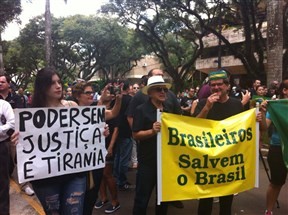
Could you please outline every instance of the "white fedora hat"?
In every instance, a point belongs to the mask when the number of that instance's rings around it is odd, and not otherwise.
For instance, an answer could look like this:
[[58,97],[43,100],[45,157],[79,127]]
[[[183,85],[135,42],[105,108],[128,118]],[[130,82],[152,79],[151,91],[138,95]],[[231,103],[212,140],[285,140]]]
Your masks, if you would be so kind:
[[172,88],[170,83],[165,83],[165,82],[162,76],[152,76],[148,79],[147,84],[148,85],[142,88],[142,92],[145,94],[148,94],[148,90],[152,87],[157,86],[164,86],[168,89]]

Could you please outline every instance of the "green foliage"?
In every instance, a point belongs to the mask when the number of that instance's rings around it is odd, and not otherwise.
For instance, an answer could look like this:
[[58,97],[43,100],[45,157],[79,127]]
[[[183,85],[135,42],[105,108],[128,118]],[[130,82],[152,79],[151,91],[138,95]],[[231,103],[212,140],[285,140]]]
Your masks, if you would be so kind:
[[16,40],[5,42],[3,42],[3,52],[5,53],[4,58],[5,71],[10,75],[18,86],[22,86],[26,88],[33,75],[33,64],[30,63],[32,62],[29,58],[25,53],[23,49],[19,40],[15,39]]
[[[259,0],[253,1],[249,1],[235,0],[231,1],[217,0],[212,0],[208,2],[204,0],[164,0],[166,1],[152,0],[135,1],[129,0],[110,0],[110,3],[102,7],[102,13],[117,15],[119,19],[123,23],[128,23],[135,27],[137,34],[145,45],[157,55],[162,61],[166,70],[176,83],[181,85],[186,78],[190,76],[196,60],[202,52],[204,47],[202,40],[203,37],[209,34],[214,34],[220,41],[230,55],[233,55],[241,60],[249,76],[256,77],[265,76],[264,59],[264,54],[265,41],[262,37],[261,31],[262,23],[265,19],[265,10],[259,6],[264,2]],[[224,36],[222,29],[230,27],[243,29],[245,40],[241,47],[230,44],[229,40]]]
[[175,2],[181,2],[179,1],[130,1],[110,1],[110,4],[102,7],[102,12],[117,14],[122,23],[128,23],[135,27],[136,34],[147,49],[156,54],[163,64],[164,68],[172,78],[177,88],[183,87],[183,82],[190,76],[195,62],[199,53],[200,48],[196,41],[200,39],[203,35],[195,33],[199,30],[199,26],[195,25],[194,21],[187,17],[179,17],[179,8],[175,9]]
[[[78,15],[65,18],[52,18],[52,43],[53,49],[52,58],[52,62],[55,68],[61,76],[64,83],[72,83],[78,76],[89,81],[97,71],[102,74],[104,79],[108,79],[108,77],[116,78],[120,78],[135,65],[131,63],[141,58],[142,54],[146,53],[144,49],[135,37],[134,32],[130,29],[119,25],[115,19],[103,18],[91,16],[82,16]],[[33,17],[20,33],[20,35],[16,40],[6,43],[4,52],[5,70],[17,79],[17,85],[28,85],[28,80],[34,77],[37,71],[45,66],[45,48],[44,44],[45,36],[45,22],[43,16]]]
[[133,32],[127,28],[118,24],[117,20],[103,17],[85,16],[78,15],[67,18],[63,23],[61,35],[65,44],[68,44],[74,52],[78,59],[85,62],[78,65],[80,72],[85,79],[90,79],[94,74],[100,70],[104,73],[104,78],[113,77],[121,77],[128,71],[131,69],[130,61],[139,59],[144,52],[142,47],[137,44],[137,40],[135,40]]
[[21,12],[21,0],[0,0],[0,6],[1,4],[0,11],[0,33],[2,27],[2,30],[6,27],[7,23],[15,19]]
[[31,20],[20,33],[20,36],[12,41],[6,43],[7,46],[4,51],[4,61],[5,69],[14,79],[18,85],[27,86],[29,82],[40,68],[44,67],[44,21],[43,17],[39,16]]
[[[209,34],[213,34],[220,40],[225,52],[241,60],[248,74],[253,77],[265,76],[264,58],[265,42],[261,33],[262,23],[265,19],[265,13],[259,9],[260,0],[252,1],[232,0],[234,1],[214,0],[208,1],[200,0],[111,0],[101,8],[103,14],[113,14],[115,18],[79,15],[52,20],[52,44],[53,48],[52,61],[56,69],[62,74],[63,80],[70,81],[76,77],[80,77],[88,80],[96,73],[101,74],[104,79],[122,77],[135,65],[136,60],[140,59],[142,55],[153,52],[163,62],[163,67],[172,78],[178,89],[190,78],[195,70],[195,62],[203,52],[204,46],[202,38]],[[12,45],[8,55],[24,59],[26,65],[22,66],[25,70],[34,72],[44,64],[44,21],[42,17],[32,19],[22,32],[17,44]],[[229,40],[225,37],[222,30],[232,28],[242,29],[245,39],[242,44],[230,44]],[[7,57],[8,61],[13,65],[11,61],[12,57]]]

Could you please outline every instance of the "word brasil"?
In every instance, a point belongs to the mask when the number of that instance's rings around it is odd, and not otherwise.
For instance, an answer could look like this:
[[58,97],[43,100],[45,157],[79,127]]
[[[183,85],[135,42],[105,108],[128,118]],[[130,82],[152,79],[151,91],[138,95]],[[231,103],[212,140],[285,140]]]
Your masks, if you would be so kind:
[[215,158],[210,158],[208,154],[203,155],[203,159],[197,158],[191,159],[189,154],[183,154],[179,156],[179,168],[191,168],[199,170],[200,169],[209,169],[207,168],[213,169],[215,168],[222,169],[226,167],[233,166],[237,165],[236,170],[226,173],[213,174],[209,174],[205,171],[195,171],[196,179],[194,183],[200,185],[213,184],[217,183],[218,184],[236,181],[241,180],[245,180],[246,178],[244,164],[244,158],[243,154],[233,155],[229,157]]
[[[194,170],[195,178],[194,184],[197,185],[220,184],[242,180],[246,180],[245,166],[245,162],[244,154],[241,153],[228,156],[216,157],[205,154],[201,157],[194,157],[190,154],[181,154],[179,157],[179,167],[186,169],[191,168]],[[221,129],[222,133],[213,134],[211,131],[207,132],[203,131],[198,133],[195,135],[183,133],[180,133],[177,128],[169,127],[168,128],[169,139],[167,144],[171,146],[180,146],[198,148],[210,148],[223,147],[249,141],[253,139],[253,134],[251,126],[245,129],[242,128],[236,131],[231,131],[227,132],[226,128]],[[182,174],[177,179],[179,185],[185,185],[188,179],[186,175]],[[212,171],[217,169],[217,171]]]

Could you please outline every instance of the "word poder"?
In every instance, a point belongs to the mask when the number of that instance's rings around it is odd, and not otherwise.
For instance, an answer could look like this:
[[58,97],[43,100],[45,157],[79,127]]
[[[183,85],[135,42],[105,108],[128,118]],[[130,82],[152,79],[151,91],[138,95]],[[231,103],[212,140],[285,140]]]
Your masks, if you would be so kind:
[[105,139],[103,135],[105,124],[105,108],[101,106],[87,107],[51,108],[16,109],[16,128],[19,132],[19,144],[17,145],[18,175],[20,183],[22,182],[72,173],[85,171],[104,167],[106,154],[105,143]]

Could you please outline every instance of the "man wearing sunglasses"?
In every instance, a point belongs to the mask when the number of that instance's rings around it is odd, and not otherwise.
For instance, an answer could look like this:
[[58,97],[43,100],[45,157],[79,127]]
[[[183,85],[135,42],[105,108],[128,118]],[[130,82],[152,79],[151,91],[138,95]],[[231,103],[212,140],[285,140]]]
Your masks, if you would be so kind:
[[[133,215],[145,215],[151,194],[157,182],[157,133],[160,132],[161,123],[157,121],[157,109],[171,113],[174,109],[165,106],[168,90],[171,86],[171,84],[165,82],[162,76],[153,76],[148,79],[148,84],[142,89],[142,93],[148,96],[148,100],[137,107],[135,112],[132,129],[133,133],[133,138],[139,142],[138,149],[138,168],[136,182],[136,189],[133,210]],[[163,203],[155,206],[155,215],[163,215],[167,214],[167,203]]]
[[[132,99],[128,107],[127,114],[127,118],[131,127],[132,127],[134,114],[137,107],[138,106],[146,102],[149,98],[149,96],[144,94],[143,93],[141,90],[139,90]],[[181,114],[181,108],[179,103],[175,95],[172,91],[168,90],[166,100],[164,101],[165,105],[173,110],[173,113],[177,114]],[[148,74],[148,78],[152,77],[153,76],[163,76],[164,75],[163,70],[155,68],[155,69],[150,70]]]
[[[243,106],[240,100],[233,98],[229,97],[228,93],[230,86],[228,76],[225,70],[221,69],[214,72],[209,73],[209,82],[211,94],[207,99],[201,99],[195,109],[194,116],[201,118],[205,118],[215,120],[222,120],[237,114],[243,111]],[[219,214],[231,215],[231,211],[233,199],[233,195],[219,197],[220,203],[220,210]],[[200,199],[198,207],[198,214],[200,215],[204,214],[207,215],[212,213],[213,198],[206,198],[204,199]]]
[[[131,128],[132,128],[134,116],[135,114],[136,108],[140,105],[148,101],[149,100],[149,96],[143,93],[140,89],[131,100],[127,110],[127,119]],[[175,95],[172,91],[168,89],[164,103],[164,107],[172,111],[170,112],[176,114],[180,114],[182,113],[181,108],[176,96]],[[150,70],[147,76],[147,81],[150,77],[155,76],[164,76],[164,74],[163,70],[156,68]],[[184,207],[182,202],[180,201],[173,201],[169,204],[177,208],[182,208]],[[145,78],[142,79],[145,80]],[[147,83],[144,84],[147,85]]]

